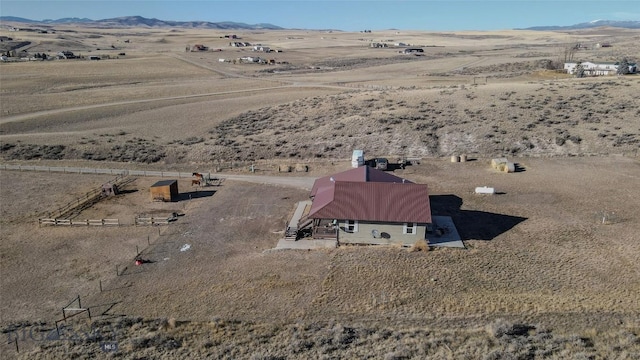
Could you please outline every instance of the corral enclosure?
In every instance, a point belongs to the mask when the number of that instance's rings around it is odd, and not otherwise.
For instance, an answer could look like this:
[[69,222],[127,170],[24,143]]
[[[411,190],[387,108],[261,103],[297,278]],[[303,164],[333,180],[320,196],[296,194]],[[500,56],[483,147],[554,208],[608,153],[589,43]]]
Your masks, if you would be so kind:
[[[2,324],[5,329],[20,322],[56,321],[61,307],[80,294],[85,304],[107,314],[176,319],[184,324],[168,332],[186,348],[223,352],[220,344],[188,339],[193,326],[238,327],[237,339],[256,327],[288,329],[293,324],[317,324],[293,334],[275,332],[255,349],[312,358],[331,351],[298,337],[308,330],[310,339],[332,331],[345,336],[351,327],[361,340],[370,327],[387,327],[400,338],[425,327],[434,337],[451,328],[461,332],[435,341],[430,355],[461,355],[475,334],[497,321],[534,326],[525,342],[544,334],[544,329],[594,341],[567,340],[568,352],[604,357],[611,353],[637,354],[640,311],[635,295],[640,291],[637,234],[640,230],[638,196],[640,131],[637,76],[576,79],[547,69],[547,60],[555,62],[566,43],[612,41],[613,48],[583,50],[578,56],[605,62],[638,55],[639,32],[605,29],[599,34],[520,31],[444,33],[386,31],[372,34],[310,31],[240,32],[241,40],[283,50],[259,56],[276,59],[275,66],[218,61],[257,54],[250,50],[229,47],[222,31],[150,29],[73,29],[74,43],[35,34],[33,51],[71,50],[77,53],[110,55],[113,59],[1,63],[0,155],[3,163],[101,168],[193,171],[255,176],[280,185],[227,181],[216,187],[194,187],[187,178],[177,182],[194,197],[177,202],[152,202],[151,187],[163,178],[139,177],[120,194],[104,199],[77,215],[77,219],[120,218],[121,227],[37,227],[42,210],[62,206],[110,180],[109,176],[0,170]],[[349,168],[353,149],[364,149],[368,158],[412,158],[421,160],[393,173],[430,187],[434,215],[452,216],[468,248],[409,253],[406,249],[353,247],[314,251],[270,251],[281,236],[293,204],[309,196],[296,180],[303,174],[312,179]],[[368,44],[385,39],[424,46],[424,56],[398,54],[398,48],[371,48]],[[138,324],[121,344],[125,355],[153,351],[140,340],[153,335],[137,333]],[[174,213],[185,214],[167,226],[132,226],[137,216],[164,217]],[[480,356],[501,345],[527,352],[520,345],[489,334]],[[507,156],[520,170],[509,174],[491,169],[490,159]],[[221,52],[184,52],[185,44],[203,44]],[[38,354],[56,354],[63,347],[54,342]],[[150,262],[138,267],[132,264],[138,250]],[[494,187],[495,195],[476,195],[475,187]],[[250,356],[247,344],[237,344],[236,357]],[[279,173],[281,166],[310,170],[306,173]],[[468,153],[470,161],[451,163],[450,157]],[[1,344],[2,354],[17,355],[11,344]],[[344,340],[337,351],[350,350],[358,343]],[[25,349],[38,349],[38,343],[24,342]],[[406,357],[420,357],[413,346]],[[561,353],[551,347],[548,356]]]

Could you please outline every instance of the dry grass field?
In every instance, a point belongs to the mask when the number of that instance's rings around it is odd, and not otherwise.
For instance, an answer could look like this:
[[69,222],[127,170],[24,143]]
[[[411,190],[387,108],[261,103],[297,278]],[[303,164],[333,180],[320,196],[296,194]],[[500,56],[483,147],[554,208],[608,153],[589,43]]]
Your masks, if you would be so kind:
[[[581,60],[615,61],[640,54],[640,32],[611,30],[565,33],[518,31],[446,33],[410,32],[351,33],[306,31],[239,32],[243,41],[264,44],[283,52],[265,54],[228,46],[222,32],[197,30],[91,29],[67,27],[54,34],[25,34],[33,52],[69,50],[83,54],[109,55],[111,59],[0,63],[0,155],[3,163],[37,165],[245,173],[249,164],[258,164],[256,176],[277,175],[277,163],[308,163],[311,178],[346,169],[352,149],[363,148],[368,156],[410,157],[422,160],[395,174],[430,186],[433,214],[451,216],[468,248],[411,252],[403,248],[353,247],[312,251],[272,251],[296,202],[307,198],[305,188],[232,181],[196,191],[188,179],[180,179],[181,201],[160,204],[150,201],[149,187],[160,178],[136,178],[122,193],[81,212],[77,219],[119,218],[123,227],[38,227],[38,217],[109,181],[113,176],[0,170],[0,252],[2,357],[39,358],[201,358],[302,359],[337,358],[631,359],[640,357],[640,187],[640,82],[638,76],[575,79],[548,69],[568,43],[610,41],[614,47],[578,51]],[[92,310],[93,322],[82,315],[67,323],[60,336],[52,336],[63,306],[79,295]],[[184,215],[168,226],[131,226],[136,216],[167,216],[174,212]],[[492,156],[512,157],[523,171],[510,174],[495,172],[488,164]],[[257,55],[279,62],[273,66],[218,61]],[[425,56],[400,55],[395,41],[424,46]],[[223,51],[185,52],[185,45],[198,43]],[[474,187],[494,186],[500,195],[476,196]],[[475,161],[450,164],[448,155],[466,153]],[[150,263],[133,266],[136,246]],[[100,350],[104,343],[118,343],[116,355]],[[390,48],[369,48],[370,41],[389,43]]]

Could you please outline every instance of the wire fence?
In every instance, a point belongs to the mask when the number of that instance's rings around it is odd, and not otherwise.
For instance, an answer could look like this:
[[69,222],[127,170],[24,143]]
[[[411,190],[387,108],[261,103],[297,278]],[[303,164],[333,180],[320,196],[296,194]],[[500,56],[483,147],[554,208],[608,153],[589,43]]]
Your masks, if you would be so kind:
[[48,166],[26,165],[16,165],[0,164],[0,170],[36,171],[45,172],[71,173],[74,174],[107,174],[111,175],[128,176],[163,177],[185,178],[189,178],[193,176],[193,172],[182,172],[160,171],[138,170],[114,169],[87,168],[79,167],[62,167]]
[[[141,170],[98,168],[74,167],[41,166],[35,165],[20,165],[0,164],[0,170],[34,171],[79,174],[104,174],[124,176],[162,177],[181,178],[193,178],[193,172]],[[214,162],[214,171],[197,171],[201,173],[208,172],[216,173],[227,170],[236,170],[241,169],[248,172],[279,172],[279,166],[283,164],[289,165],[297,172],[307,172],[309,169],[309,164],[321,163],[327,161],[320,159],[310,159],[302,162],[290,159],[276,160],[278,161],[270,160],[242,161]]]

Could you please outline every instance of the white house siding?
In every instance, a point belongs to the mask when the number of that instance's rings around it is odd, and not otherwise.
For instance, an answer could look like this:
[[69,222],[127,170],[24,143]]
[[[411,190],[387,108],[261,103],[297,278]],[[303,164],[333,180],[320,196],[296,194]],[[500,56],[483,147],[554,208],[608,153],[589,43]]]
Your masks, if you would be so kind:
[[[618,65],[611,63],[599,63],[587,62],[583,62],[579,64],[583,67],[586,76],[598,76],[615,75],[617,72]],[[564,68],[568,74],[575,74],[578,63],[565,63]]]
[[575,72],[575,68],[577,67],[577,63],[565,63],[564,66],[564,71],[565,69],[568,74],[574,74]]
[[[404,223],[391,223],[365,222],[359,221],[357,224],[357,231],[353,232],[348,232],[345,230],[346,226],[346,220],[338,220],[339,227],[338,242],[344,244],[387,244],[410,245],[414,244],[417,240],[426,238],[426,224],[418,224],[416,225],[414,234],[403,234],[404,227]],[[378,236],[374,238],[372,234],[372,230],[377,230]],[[384,233],[389,234],[388,239],[381,236]]]

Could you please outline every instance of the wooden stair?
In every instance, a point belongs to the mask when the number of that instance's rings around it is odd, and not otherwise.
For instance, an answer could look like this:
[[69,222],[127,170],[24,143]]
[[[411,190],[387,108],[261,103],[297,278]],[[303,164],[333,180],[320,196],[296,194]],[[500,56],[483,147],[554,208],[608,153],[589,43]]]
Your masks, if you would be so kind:
[[309,227],[313,224],[313,219],[305,218],[303,217],[299,222],[297,228],[299,230],[303,230]]
[[285,240],[290,241],[296,241],[297,239],[297,234],[298,232],[297,228],[293,227],[288,227],[285,231]]

